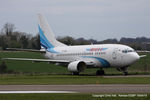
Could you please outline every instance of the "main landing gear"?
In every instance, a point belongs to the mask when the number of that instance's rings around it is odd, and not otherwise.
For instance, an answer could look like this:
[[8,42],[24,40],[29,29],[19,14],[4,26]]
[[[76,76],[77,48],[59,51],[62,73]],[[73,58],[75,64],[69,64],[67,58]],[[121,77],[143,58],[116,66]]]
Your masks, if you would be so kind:
[[123,73],[123,75],[128,75],[127,67],[128,69],[127,65],[126,67],[117,68],[118,71],[122,71]]
[[105,75],[105,73],[103,69],[101,67],[100,70],[97,70],[96,75]]
[[72,72],[72,75],[79,75],[79,72]]

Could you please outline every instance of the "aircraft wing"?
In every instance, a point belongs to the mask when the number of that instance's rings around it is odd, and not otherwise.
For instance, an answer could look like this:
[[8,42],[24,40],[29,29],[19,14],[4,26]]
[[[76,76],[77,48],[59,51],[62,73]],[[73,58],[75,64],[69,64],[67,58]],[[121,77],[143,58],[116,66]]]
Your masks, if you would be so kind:
[[46,51],[44,50],[40,50],[30,49],[26,49],[14,48],[6,48],[6,50],[17,51],[22,51],[35,52],[46,53]]
[[50,62],[57,63],[55,62],[64,63],[69,63],[71,61],[63,60],[58,60],[44,59],[37,59],[23,58],[2,58],[2,60],[12,60],[23,61],[27,61],[40,62]]
[[[135,52],[140,53],[150,53],[150,51],[142,50],[138,50]],[[146,57],[148,55],[140,55],[140,58]]]
[[150,51],[142,50],[138,50],[135,52],[142,53],[150,53]]
[[140,58],[146,57],[148,55],[139,55]]
[[[74,61],[64,60],[58,60],[44,59],[38,59],[24,58],[2,58],[2,60],[9,60],[22,61],[26,61],[39,62],[44,62],[57,63],[69,63]],[[88,65],[94,65],[94,62],[86,60],[82,60]]]

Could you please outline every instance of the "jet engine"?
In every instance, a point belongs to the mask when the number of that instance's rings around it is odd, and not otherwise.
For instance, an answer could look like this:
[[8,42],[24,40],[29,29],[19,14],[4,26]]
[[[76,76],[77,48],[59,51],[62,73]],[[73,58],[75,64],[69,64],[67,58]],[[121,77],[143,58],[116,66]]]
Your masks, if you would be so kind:
[[70,63],[69,62],[68,69],[70,72],[81,72],[85,70],[86,66],[85,62],[81,61],[75,61]]

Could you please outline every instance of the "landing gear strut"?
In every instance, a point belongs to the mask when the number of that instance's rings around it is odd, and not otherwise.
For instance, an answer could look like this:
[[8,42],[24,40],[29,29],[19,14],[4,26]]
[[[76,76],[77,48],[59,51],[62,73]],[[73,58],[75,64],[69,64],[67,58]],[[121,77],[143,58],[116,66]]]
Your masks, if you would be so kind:
[[79,72],[72,72],[72,75],[79,75]]
[[117,68],[118,71],[122,71],[123,73],[123,75],[128,75],[128,73],[127,68],[129,67],[120,67],[122,68]]
[[103,69],[102,68],[99,70],[97,70],[96,75],[104,75],[105,73]]

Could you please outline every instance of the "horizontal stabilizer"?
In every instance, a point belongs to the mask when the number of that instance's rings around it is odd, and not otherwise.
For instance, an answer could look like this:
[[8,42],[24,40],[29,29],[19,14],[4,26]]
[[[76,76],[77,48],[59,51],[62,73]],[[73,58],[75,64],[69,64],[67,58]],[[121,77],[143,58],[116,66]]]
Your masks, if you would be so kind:
[[13,51],[22,51],[33,52],[46,53],[46,51],[42,49],[42,50],[29,49],[25,49],[15,48],[6,48],[6,50]]

